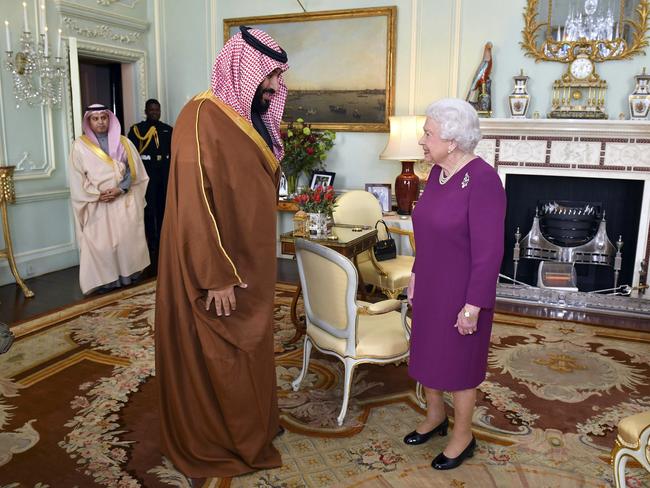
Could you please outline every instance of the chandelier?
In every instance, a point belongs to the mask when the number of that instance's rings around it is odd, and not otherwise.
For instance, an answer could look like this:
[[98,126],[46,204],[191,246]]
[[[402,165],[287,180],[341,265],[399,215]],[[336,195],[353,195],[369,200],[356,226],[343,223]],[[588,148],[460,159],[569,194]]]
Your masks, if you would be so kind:
[[12,48],[11,35],[9,22],[5,20],[5,32],[6,58],[5,67],[11,73],[13,80],[13,89],[18,109],[23,102],[30,106],[41,105],[55,107],[61,104],[63,97],[64,89],[67,85],[68,70],[66,61],[66,57],[62,56],[62,48],[61,29],[58,29],[55,53],[50,48],[48,30],[46,25],[45,4],[41,3],[39,16],[40,22],[40,33],[36,38],[32,36],[28,22],[27,4],[23,1],[23,28],[15,55]]
[[558,29],[557,34],[557,42],[562,40],[574,42],[584,38],[589,41],[602,40],[610,41],[619,38],[619,24],[615,22],[614,16],[610,3],[605,9],[602,5],[599,9],[599,0],[584,0],[583,8],[579,8],[572,2],[569,8],[569,12],[566,18],[563,33],[561,25]]

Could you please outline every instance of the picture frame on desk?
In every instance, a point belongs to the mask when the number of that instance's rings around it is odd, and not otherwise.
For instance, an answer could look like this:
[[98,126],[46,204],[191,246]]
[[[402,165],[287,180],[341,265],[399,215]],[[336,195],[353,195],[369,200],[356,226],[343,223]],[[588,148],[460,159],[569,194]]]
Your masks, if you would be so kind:
[[334,179],[336,173],[332,172],[324,171],[314,171],[311,178],[310,187],[313,191],[319,186],[326,188],[329,186],[333,186]]
[[288,181],[284,172],[282,172],[281,175],[278,190],[278,195],[280,199],[288,197]]
[[365,190],[375,196],[379,202],[381,206],[383,213],[391,212],[392,208],[391,201],[391,184],[377,183],[365,183]]

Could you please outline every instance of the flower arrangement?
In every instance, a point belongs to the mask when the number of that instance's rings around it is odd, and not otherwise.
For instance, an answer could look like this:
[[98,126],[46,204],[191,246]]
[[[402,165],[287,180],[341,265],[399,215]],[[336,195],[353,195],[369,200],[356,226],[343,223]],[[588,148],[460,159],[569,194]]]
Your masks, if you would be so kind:
[[305,122],[302,118],[298,118],[294,122],[290,122],[287,127],[281,131],[285,152],[282,162],[282,168],[287,178],[289,195],[295,193],[297,181],[301,174],[307,175],[314,170],[324,169],[324,162],[328,152],[334,146],[335,133],[328,130],[320,131],[312,130],[310,124]]
[[336,205],[335,200],[335,194],[332,186],[325,187],[319,186],[314,189],[306,189],[294,197],[294,202],[296,202],[301,210],[308,213],[321,213],[325,214],[330,218]]

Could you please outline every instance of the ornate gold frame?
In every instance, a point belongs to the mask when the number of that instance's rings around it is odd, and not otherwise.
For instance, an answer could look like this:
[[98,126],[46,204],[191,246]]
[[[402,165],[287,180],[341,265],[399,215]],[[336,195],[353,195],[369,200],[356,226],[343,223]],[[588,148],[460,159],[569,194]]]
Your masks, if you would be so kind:
[[[538,8],[539,0],[528,0],[523,14],[524,20],[523,39],[520,44],[528,56],[533,57],[537,61],[553,61],[567,63],[573,62],[577,53],[575,48],[587,49],[590,59],[596,62],[611,60],[625,59],[643,53],[645,47],[649,46],[647,37],[648,19],[650,11],[649,0],[639,0],[636,9],[636,19],[628,18],[620,20],[632,27],[632,42],[628,45],[624,39],[620,38],[609,41],[590,41],[584,40],[572,42],[566,41],[558,42],[548,37],[540,46],[536,41],[537,32],[543,27],[550,25],[551,8],[549,11],[549,19],[545,22],[538,22]],[[622,43],[623,47],[620,53],[614,53],[605,57],[601,56],[597,44],[604,44],[614,52]],[[547,55],[546,50],[557,53],[563,45],[569,45],[566,57],[560,58]],[[625,0],[621,0],[622,7]],[[621,7],[621,12],[625,11]]]
[[[242,25],[252,26],[275,23],[320,21],[327,20],[336,20],[352,18],[386,16],[387,25],[386,82],[386,101],[384,111],[384,121],[380,123],[344,122],[310,122],[312,128],[339,131],[370,132],[389,132],[389,116],[394,114],[394,102],[395,52],[396,47],[395,38],[397,8],[393,6],[385,7],[337,10],[253,17],[223,19],[224,43],[230,38],[230,28]],[[292,70],[301,68],[291,64],[291,51],[283,46],[288,52],[290,65]],[[318,75],[323,76],[326,70]],[[350,66],[350,70],[356,67]],[[357,69],[363,69],[362,65]],[[324,50],[328,46],[323,46]]]

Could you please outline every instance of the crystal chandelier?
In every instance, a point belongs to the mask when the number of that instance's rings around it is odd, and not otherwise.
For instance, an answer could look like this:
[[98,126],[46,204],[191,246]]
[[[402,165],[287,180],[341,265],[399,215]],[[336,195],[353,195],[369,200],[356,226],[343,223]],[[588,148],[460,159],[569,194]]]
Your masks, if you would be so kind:
[[565,22],[563,34],[560,26],[558,29],[558,41],[564,40],[573,42],[582,39],[590,41],[598,40],[611,41],[619,37],[619,26],[615,21],[611,6],[609,5],[605,8],[599,8],[599,0],[584,0],[583,9],[578,8],[572,3],[569,8],[569,12]]
[[27,4],[23,1],[23,28],[15,55],[11,43],[11,34],[9,22],[5,20],[6,69],[11,73],[13,80],[13,89],[18,108],[23,102],[30,106],[43,105],[55,107],[61,104],[63,97],[64,89],[67,85],[68,70],[65,56],[62,56],[62,48],[61,32],[59,28],[54,56],[50,48],[48,36],[48,29],[45,23],[45,3],[40,5],[40,33],[37,39],[33,38],[28,22]]

